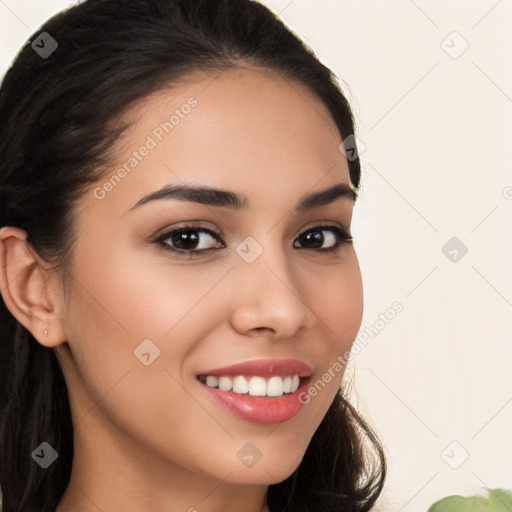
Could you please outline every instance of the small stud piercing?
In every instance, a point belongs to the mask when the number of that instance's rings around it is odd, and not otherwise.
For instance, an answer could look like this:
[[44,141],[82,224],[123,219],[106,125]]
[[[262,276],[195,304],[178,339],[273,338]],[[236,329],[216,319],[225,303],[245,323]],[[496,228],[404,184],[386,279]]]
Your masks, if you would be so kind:
[[48,330],[45,329],[44,334],[46,338],[48,335]]

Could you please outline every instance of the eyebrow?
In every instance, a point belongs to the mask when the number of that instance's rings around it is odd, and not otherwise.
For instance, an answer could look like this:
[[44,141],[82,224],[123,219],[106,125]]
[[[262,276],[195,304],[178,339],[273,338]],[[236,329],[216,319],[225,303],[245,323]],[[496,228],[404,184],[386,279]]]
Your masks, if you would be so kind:
[[[167,185],[161,189],[151,193],[141,198],[129,211],[132,211],[137,208],[152,201],[166,199],[177,199],[199,203],[204,205],[229,208],[236,210],[241,210],[247,208],[249,204],[247,196],[226,190],[204,186],[182,185]],[[295,212],[302,212],[306,211],[329,204],[341,198],[345,198],[355,201],[357,197],[357,191],[351,186],[344,183],[338,183],[328,188],[320,191],[316,191],[302,197],[295,208]]]

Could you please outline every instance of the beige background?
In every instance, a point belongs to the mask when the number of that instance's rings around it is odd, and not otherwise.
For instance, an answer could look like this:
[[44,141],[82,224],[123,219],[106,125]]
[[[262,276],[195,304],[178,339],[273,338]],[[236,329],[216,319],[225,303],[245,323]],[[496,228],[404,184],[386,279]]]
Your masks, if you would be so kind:
[[[407,0],[372,1],[368,0],[264,0],[287,24],[307,41],[347,85],[345,89],[354,107],[362,144],[363,190],[355,211],[353,231],[364,279],[365,310],[357,352],[346,375],[356,378],[354,401],[368,416],[386,446],[389,463],[389,479],[379,507],[380,512],[425,511],[432,502],[448,494],[471,495],[492,487],[512,487],[512,380],[509,374],[512,360],[512,143],[512,78],[510,57],[512,50],[512,0],[447,1]],[[20,46],[51,15],[71,3],[66,1],[0,0],[0,71],[2,76]],[[469,249],[466,255],[445,250],[441,249],[454,236]],[[386,324],[378,320],[397,301],[404,309]]]

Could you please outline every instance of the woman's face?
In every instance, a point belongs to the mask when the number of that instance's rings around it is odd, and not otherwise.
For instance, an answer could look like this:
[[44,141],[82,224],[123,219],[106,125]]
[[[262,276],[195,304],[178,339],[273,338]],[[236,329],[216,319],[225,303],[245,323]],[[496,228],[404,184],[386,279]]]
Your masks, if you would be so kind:
[[[361,276],[353,245],[342,242],[336,250],[326,251],[344,240],[336,229],[349,232],[354,203],[349,194],[332,194],[329,200],[296,210],[305,197],[340,184],[350,186],[347,158],[339,151],[340,135],[325,106],[304,87],[267,73],[238,68],[215,75],[197,75],[185,84],[151,96],[127,113],[133,124],[115,151],[115,163],[78,203],[76,213],[78,238],[70,271],[71,301],[60,317],[68,342],[56,348],[69,386],[79,445],[74,457],[91,468],[108,459],[108,467],[122,467],[124,476],[139,474],[140,481],[150,477],[148,485],[186,477],[184,484],[207,477],[233,484],[272,484],[283,480],[295,470],[339,388],[344,369],[335,364],[350,348],[360,326],[363,302]],[[300,376],[300,389],[290,396],[253,397],[212,388],[199,380],[198,375],[221,376],[213,370],[254,361],[294,359],[303,363],[311,370],[265,366],[224,372],[224,377],[244,375],[254,394],[271,377]],[[184,186],[221,189],[242,196],[246,203],[238,207],[216,194],[189,194],[187,198],[167,197],[139,202],[165,187]],[[282,393],[281,379],[273,379],[270,387],[278,394]],[[189,228],[180,234],[163,235],[184,225]],[[306,390],[320,380],[313,397]],[[236,379],[238,391],[244,390],[244,379]],[[229,379],[221,378],[221,386],[229,386]],[[181,251],[195,250],[191,256]]]

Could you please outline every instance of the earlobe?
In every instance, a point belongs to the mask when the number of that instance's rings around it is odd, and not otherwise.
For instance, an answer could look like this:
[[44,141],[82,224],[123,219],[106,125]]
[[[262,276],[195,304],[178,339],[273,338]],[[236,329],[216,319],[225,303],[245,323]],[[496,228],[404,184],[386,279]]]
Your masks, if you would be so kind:
[[47,347],[54,347],[66,341],[66,337],[61,325],[58,313],[59,307],[56,295],[50,293],[52,284],[48,278],[45,270],[26,241],[27,235],[25,231],[18,228],[8,226],[0,229],[0,289],[4,302],[11,313],[21,324],[25,326],[40,343]]

